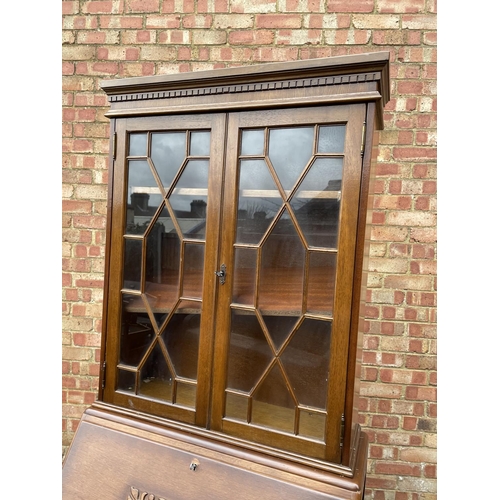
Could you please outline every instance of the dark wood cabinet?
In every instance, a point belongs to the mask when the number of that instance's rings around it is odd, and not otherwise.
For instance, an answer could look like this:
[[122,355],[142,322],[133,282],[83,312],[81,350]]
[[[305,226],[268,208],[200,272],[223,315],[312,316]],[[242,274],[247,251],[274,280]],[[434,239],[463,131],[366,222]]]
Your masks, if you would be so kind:
[[144,492],[155,498],[232,498],[237,487],[241,498],[280,498],[285,489],[289,498],[361,498],[366,468],[366,438],[356,422],[356,402],[359,381],[360,337],[363,313],[371,155],[389,91],[388,52],[192,73],[108,81],[101,83],[110,100],[111,144],[101,386],[98,401],[86,411],[64,464],[64,498],[89,498],[92,491],[104,498],[141,498]]

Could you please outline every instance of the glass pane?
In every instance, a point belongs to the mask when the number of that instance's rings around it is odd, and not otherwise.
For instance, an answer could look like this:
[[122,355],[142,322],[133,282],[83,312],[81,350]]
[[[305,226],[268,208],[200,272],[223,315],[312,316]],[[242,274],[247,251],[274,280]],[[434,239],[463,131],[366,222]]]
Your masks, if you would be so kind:
[[126,230],[127,234],[143,234],[162,201],[162,197],[148,162],[143,160],[132,160],[128,162],[128,184],[127,191],[128,195],[127,202],[127,226]]
[[282,205],[282,199],[274,181],[264,160],[241,160],[240,165],[239,188],[238,221],[236,242],[241,243],[249,243],[258,244]]
[[248,403],[248,398],[237,394],[226,392],[226,405],[225,416],[231,418],[241,420],[245,422],[247,421]]
[[250,305],[254,304],[256,269],[257,250],[255,249],[236,248],[233,269],[233,302],[241,304]]
[[201,300],[197,301],[193,300],[181,300],[176,308],[176,312],[180,314],[201,314],[201,304],[202,304]]
[[304,265],[305,259],[305,250],[291,220],[286,218],[286,213],[280,219],[263,245],[261,261],[258,306],[263,314],[290,314],[295,315],[300,314],[302,307]]
[[161,133],[153,133],[151,140],[151,157],[157,172],[162,183],[167,191],[179,169],[184,161],[186,154],[186,132],[163,132]]
[[[165,226],[169,227],[173,226],[169,217],[160,217],[148,234],[146,240],[146,278],[145,289],[146,297],[153,312],[162,316],[161,321],[163,321],[163,316],[171,310],[177,301],[179,296],[180,239],[173,228],[169,233],[165,232]],[[168,216],[168,212],[165,209],[162,214]]]
[[249,392],[255,386],[274,356],[266,340],[261,327],[256,317],[252,314],[234,310],[232,313],[231,325],[230,344],[228,360],[228,374],[227,387],[233,389]]
[[147,156],[147,133],[131,133],[129,136],[129,156]]
[[190,156],[210,156],[210,131],[203,131],[201,132],[191,132],[190,147]]
[[309,245],[317,247],[335,248],[337,244],[339,213],[339,193],[342,175],[342,168],[343,160],[339,158],[318,158],[314,162],[291,201],[294,212]]
[[242,131],[241,144],[241,148],[240,155],[264,155],[264,129],[259,129],[257,130],[246,130]]
[[142,239],[136,239],[124,238],[124,257],[123,280],[123,287],[132,290],[140,290],[141,278],[142,256]]
[[284,378],[279,367],[275,365],[266,377],[255,393],[252,402],[252,414],[251,421],[252,423],[288,432],[294,432],[295,414],[295,404],[293,399],[287,388]]
[[126,370],[118,369],[118,376],[117,389],[123,391],[131,392],[135,392],[136,378],[136,372]]
[[325,430],[326,416],[323,414],[311,412],[312,411],[303,410],[300,412],[299,431],[299,435],[310,438],[318,440],[324,443],[325,435]]
[[318,147],[318,152],[323,153],[341,153],[344,151],[345,129],[345,125],[336,125],[332,126],[321,126],[319,130]]
[[304,168],[311,158],[313,153],[314,127],[298,127],[296,128],[289,128],[273,129],[270,131],[269,146],[269,157],[274,167],[284,189],[288,194],[297,181]]
[[299,316],[263,316],[263,319],[274,345],[276,352],[283,345],[284,341],[288,338],[298,321]]
[[307,310],[308,312],[332,316],[334,289],[335,285],[337,253],[315,252],[310,252],[309,269],[307,293]]
[[148,397],[165,401],[172,401],[172,376],[163,353],[157,342],[153,349],[150,353],[143,367],[140,372],[139,394]]
[[203,272],[204,264],[204,244],[185,244],[184,249],[183,278],[182,296],[202,299]]
[[177,382],[176,404],[187,407],[194,408],[196,403],[196,385],[186,383],[182,382]]
[[293,389],[294,393],[298,400],[299,404],[324,409],[326,408],[327,381],[330,355],[331,322],[306,318],[293,337],[281,356],[282,362]]
[[120,340],[120,363],[133,366],[138,366],[155,337],[153,326],[144,306],[141,296],[129,294],[122,294],[122,306]]
[[165,330],[162,335],[166,348],[172,362],[176,376],[197,380],[197,370],[200,324],[200,314],[174,314],[168,323]]
[[209,162],[204,160],[190,160],[186,166],[169,199],[175,213],[178,222],[185,237],[196,239],[204,239],[205,235],[207,196]]

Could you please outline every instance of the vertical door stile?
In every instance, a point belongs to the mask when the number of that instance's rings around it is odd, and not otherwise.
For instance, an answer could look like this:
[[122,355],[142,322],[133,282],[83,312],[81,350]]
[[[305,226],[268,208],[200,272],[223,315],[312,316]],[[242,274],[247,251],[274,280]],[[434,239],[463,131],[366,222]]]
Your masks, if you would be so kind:
[[207,208],[206,247],[203,286],[203,327],[201,332],[198,365],[198,391],[196,424],[205,427],[210,427],[210,419],[212,400],[211,388],[212,384],[214,367],[217,362],[217,358],[214,359],[214,331],[216,331],[216,306],[219,294],[219,282],[215,273],[218,265],[220,248],[221,223],[223,208],[220,202],[224,197],[223,186],[225,163],[226,120],[228,115],[221,113],[213,116],[213,123],[210,153],[210,172],[208,188],[208,197],[210,201]]
[[230,308],[232,285],[234,275],[233,262],[233,246],[237,205],[237,193],[235,189],[237,180],[238,144],[239,140],[238,125],[238,113],[229,113],[227,117],[225,159],[223,180],[224,184],[223,191],[224,195],[221,207],[221,222],[218,269],[224,263],[226,267],[226,278],[224,286],[217,281],[217,296],[215,326],[213,339],[214,347],[213,379],[212,390],[210,426],[212,430],[221,431],[225,400],[225,383],[227,371],[227,365],[230,322]]

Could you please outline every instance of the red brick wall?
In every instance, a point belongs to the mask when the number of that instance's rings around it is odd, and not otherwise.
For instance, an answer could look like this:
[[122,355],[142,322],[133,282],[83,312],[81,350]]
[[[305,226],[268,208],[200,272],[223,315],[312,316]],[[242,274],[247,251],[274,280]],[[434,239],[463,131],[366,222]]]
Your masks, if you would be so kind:
[[387,106],[377,159],[367,315],[365,328],[361,394],[361,423],[370,440],[366,500],[431,500],[436,498],[436,38],[436,1],[432,0],[177,0],[63,0],[63,427],[63,449],[68,447],[83,411],[94,401],[98,382],[107,186],[108,120],[104,117],[108,104],[98,82],[103,79],[193,71],[272,61],[281,61],[385,50],[391,51],[391,100]]

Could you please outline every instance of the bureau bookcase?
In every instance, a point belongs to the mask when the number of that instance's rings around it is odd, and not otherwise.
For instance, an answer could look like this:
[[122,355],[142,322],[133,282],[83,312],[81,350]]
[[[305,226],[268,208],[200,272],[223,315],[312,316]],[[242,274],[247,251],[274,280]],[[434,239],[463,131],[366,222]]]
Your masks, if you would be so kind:
[[325,498],[362,498],[366,469],[367,441],[356,420],[370,200],[370,167],[378,130],[383,126],[383,107],[389,98],[388,53],[387,52],[101,82],[110,102],[110,169],[100,389],[98,400],[85,412],[63,468],[65,498],[89,498],[85,491],[99,491],[100,498],[233,498],[237,487],[241,498],[285,498]]

